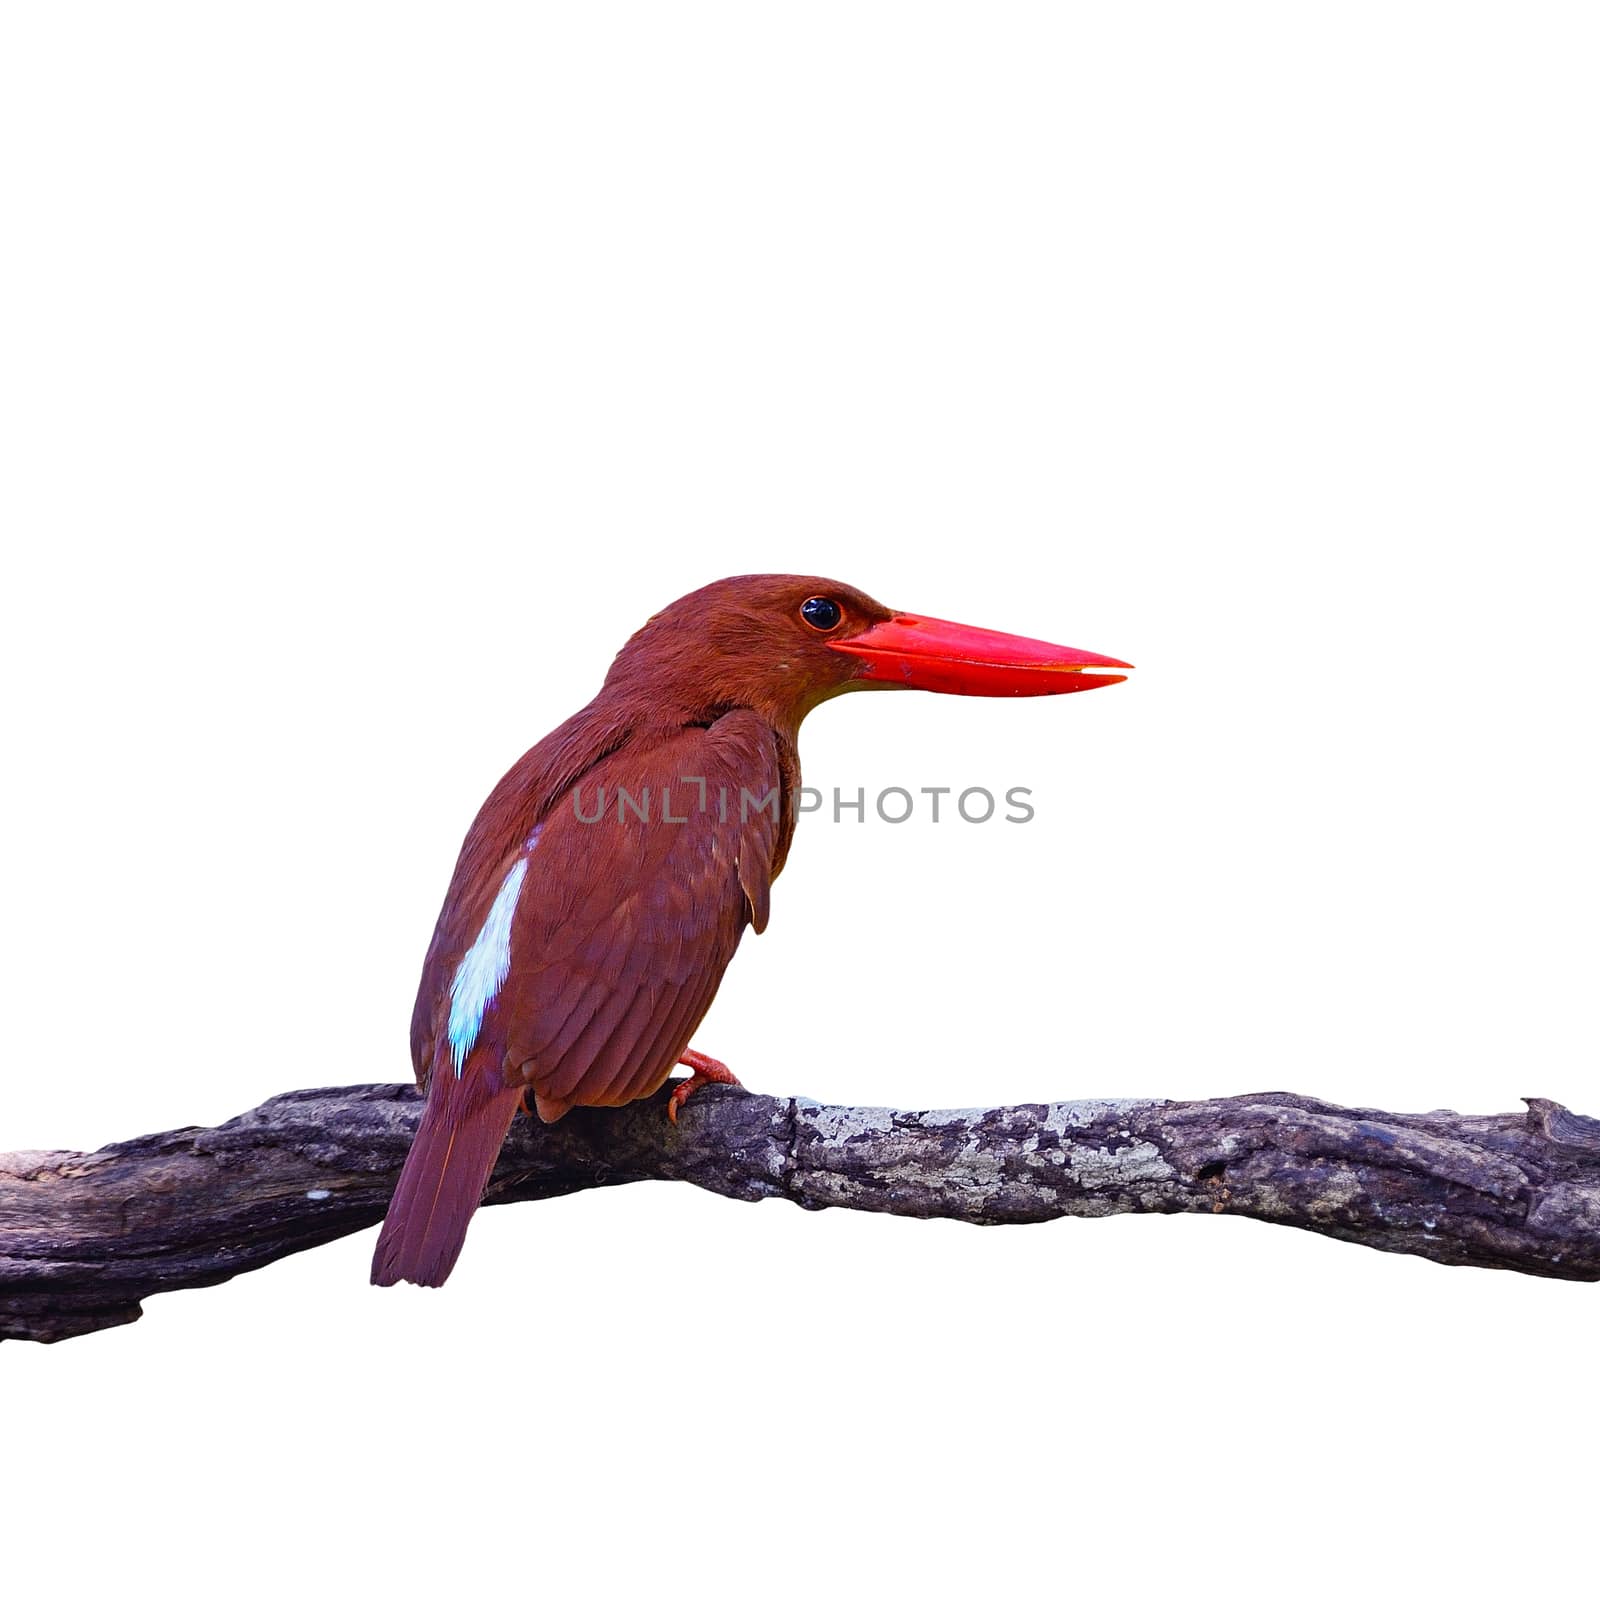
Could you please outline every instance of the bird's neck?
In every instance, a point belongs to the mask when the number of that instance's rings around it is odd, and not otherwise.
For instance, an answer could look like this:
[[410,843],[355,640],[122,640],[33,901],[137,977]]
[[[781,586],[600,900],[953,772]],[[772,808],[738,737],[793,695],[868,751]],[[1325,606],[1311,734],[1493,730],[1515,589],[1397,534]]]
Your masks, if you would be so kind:
[[632,677],[613,675],[588,709],[602,725],[627,727],[631,742],[655,742],[670,739],[686,728],[707,728],[732,711],[743,710],[755,713],[772,728],[776,737],[793,747],[804,712],[748,686],[734,692],[689,675],[677,679],[635,681]]

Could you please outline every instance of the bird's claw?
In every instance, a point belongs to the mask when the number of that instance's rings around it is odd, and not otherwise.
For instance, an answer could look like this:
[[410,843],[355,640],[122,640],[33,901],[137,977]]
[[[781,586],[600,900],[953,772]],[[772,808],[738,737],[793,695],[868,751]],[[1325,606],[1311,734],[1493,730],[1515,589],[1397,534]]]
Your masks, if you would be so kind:
[[669,1121],[676,1127],[680,1109],[692,1094],[708,1082],[743,1087],[736,1075],[723,1063],[695,1050],[686,1050],[678,1063],[690,1067],[694,1070],[691,1077],[677,1084],[669,1097],[666,1108]]

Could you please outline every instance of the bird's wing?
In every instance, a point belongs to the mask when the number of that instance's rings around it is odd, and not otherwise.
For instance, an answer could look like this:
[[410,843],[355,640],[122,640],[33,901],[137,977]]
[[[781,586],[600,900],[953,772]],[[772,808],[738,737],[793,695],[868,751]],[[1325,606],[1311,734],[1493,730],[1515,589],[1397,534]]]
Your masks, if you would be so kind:
[[[557,1117],[573,1104],[618,1105],[652,1091],[667,1077],[708,1008],[748,921],[763,929],[782,804],[778,757],[770,727],[752,712],[735,710],[706,728],[692,728],[646,751],[626,748],[602,760],[551,810],[500,879],[509,934],[503,979],[484,1003],[470,1053],[487,1052],[509,1079],[520,1074],[534,1089],[542,1115]],[[448,1062],[466,958],[435,1014],[435,1071]],[[490,987],[497,968],[490,960],[479,989]],[[482,925],[492,935],[494,906]]]

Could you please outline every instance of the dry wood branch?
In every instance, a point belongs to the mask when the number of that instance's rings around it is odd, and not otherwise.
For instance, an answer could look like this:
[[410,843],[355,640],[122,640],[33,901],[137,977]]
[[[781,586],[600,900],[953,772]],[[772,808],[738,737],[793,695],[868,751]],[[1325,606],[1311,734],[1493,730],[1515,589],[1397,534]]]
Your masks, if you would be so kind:
[[[1205,1101],[1092,1101],[920,1113],[839,1107],[709,1087],[693,1098],[676,1129],[663,1116],[663,1096],[616,1111],[576,1112],[550,1128],[519,1118],[491,1181],[488,1203],[505,1203],[648,1179],[686,1181],[734,1199],[786,1198],[808,1209],[830,1206],[995,1224],[1137,1212],[1235,1213],[1449,1264],[1504,1268],[1563,1279],[1600,1279],[1600,1122],[1535,1099],[1524,1113],[1480,1117],[1353,1110],[1282,1092]],[[137,1320],[145,1295],[212,1284],[379,1222],[408,1146],[421,1102],[411,1086],[372,1085],[289,1092],[219,1127],[155,1134],[88,1154],[29,1152],[0,1157],[0,1337],[51,1341]]]

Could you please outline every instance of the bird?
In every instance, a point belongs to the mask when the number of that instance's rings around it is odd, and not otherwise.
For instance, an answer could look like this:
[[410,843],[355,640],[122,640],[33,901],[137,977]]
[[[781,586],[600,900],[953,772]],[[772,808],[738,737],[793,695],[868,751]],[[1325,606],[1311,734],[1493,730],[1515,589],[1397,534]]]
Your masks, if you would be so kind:
[[768,925],[771,886],[783,869],[795,828],[801,776],[796,737],[803,719],[821,703],[849,691],[907,689],[992,697],[1059,695],[1123,682],[1130,665],[1108,656],[892,609],[845,583],[794,574],[723,578],[653,614],[622,647],[594,699],[525,753],[492,790],[466,834],[425,958],[411,1023],[412,1060],[425,1103],[374,1251],[372,1282],[441,1285],[452,1271],[508,1131],[519,1111],[553,1123],[574,1107],[616,1107],[658,1093],[679,1063],[692,1069],[668,1096],[670,1120],[704,1083],[739,1084],[723,1063],[689,1047],[747,927],[759,935]]

